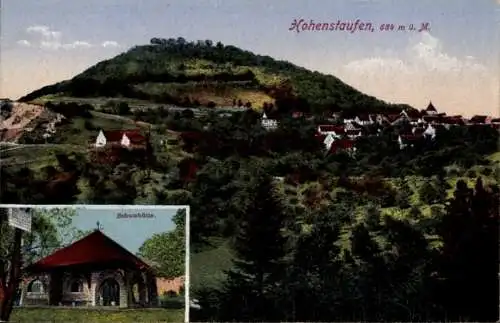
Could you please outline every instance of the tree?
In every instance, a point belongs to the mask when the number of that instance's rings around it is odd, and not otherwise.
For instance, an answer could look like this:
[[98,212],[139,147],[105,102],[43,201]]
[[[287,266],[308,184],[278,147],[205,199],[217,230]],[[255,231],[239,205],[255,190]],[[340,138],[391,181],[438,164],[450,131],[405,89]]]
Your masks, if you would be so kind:
[[437,188],[435,185],[428,180],[426,180],[420,187],[418,191],[419,198],[422,203],[429,204],[433,204],[438,203],[441,201],[442,197],[441,193]]
[[125,102],[119,102],[116,109],[117,110],[117,114],[122,115],[126,115],[130,114],[130,109],[129,105]]
[[284,226],[285,216],[281,202],[273,185],[272,177],[262,173],[257,176],[253,195],[240,222],[238,234],[235,238],[233,246],[235,257],[233,261],[233,268],[227,272],[228,278],[224,285],[219,301],[220,309],[216,320],[230,321],[234,320],[243,321],[269,321],[278,320],[284,316],[277,301],[278,297],[277,293],[280,288],[285,270],[286,240],[282,232]]
[[[38,209],[26,211],[32,213],[32,225],[31,232],[25,233],[18,229],[14,229],[7,224],[7,209],[0,207],[0,233],[1,237],[0,242],[0,320],[7,322],[12,311],[15,294],[18,288],[22,274],[21,268],[30,264],[45,256],[68,243],[73,242],[79,231],[71,226],[71,219],[76,213],[72,210],[67,209],[61,210],[48,210]],[[23,245],[21,245],[21,238],[23,238]]]
[[158,272],[157,276],[162,277],[173,278],[185,275],[184,257],[185,259],[185,236],[184,231],[176,228],[174,231],[166,232],[154,235],[145,241],[139,249],[139,256],[140,256],[154,263],[153,267],[157,267]]
[[446,214],[442,217],[437,230],[443,242],[443,247],[439,259],[438,276],[440,281],[437,285],[439,294],[437,302],[443,305],[447,312],[448,320],[495,321],[498,316],[498,303],[496,298],[498,291],[498,186],[488,189],[483,186],[482,180],[478,178],[474,190],[470,189],[464,181],[458,181],[453,197],[450,201]]
[[402,209],[406,209],[410,207],[411,205],[411,197],[413,192],[406,179],[402,178],[398,184],[398,190],[396,196],[396,203],[398,207]]

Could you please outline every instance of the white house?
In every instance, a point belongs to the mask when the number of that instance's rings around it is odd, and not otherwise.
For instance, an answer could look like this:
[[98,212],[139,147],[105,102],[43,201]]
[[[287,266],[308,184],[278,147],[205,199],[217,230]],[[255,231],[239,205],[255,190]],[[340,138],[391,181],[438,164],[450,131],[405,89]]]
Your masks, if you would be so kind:
[[277,121],[273,119],[269,119],[265,113],[263,113],[261,123],[264,128],[268,130],[272,130],[277,128],[278,126],[278,125]]
[[95,143],[95,147],[100,148],[106,146],[107,140],[102,130],[100,130]]
[[335,140],[334,136],[332,134],[328,134],[324,140],[323,142],[325,145],[327,150],[330,150],[331,146]]
[[340,138],[345,132],[345,130],[343,126],[328,125],[319,125],[318,128],[317,132],[320,134],[325,135],[329,135],[329,134],[336,138]]
[[433,139],[434,139],[436,135],[436,131],[434,127],[430,124],[429,123],[426,129],[423,134],[427,137]]
[[129,147],[130,145],[130,140],[125,133],[124,133],[120,142],[121,145],[125,147]]
[[356,117],[354,120],[355,123],[365,126],[370,125],[376,123],[371,115],[362,115],[360,116],[356,116]]
[[129,137],[125,132],[117,131],[112,131],[107,133],[107,134],[109,138],[108,139],[102,130],[100,130],[95,142],[95,146],[96,148],[100,148],[105,147],[108,143],[109,142],[117,143],[119,142],[122,147],[130,147],[131,143],[131,141]]

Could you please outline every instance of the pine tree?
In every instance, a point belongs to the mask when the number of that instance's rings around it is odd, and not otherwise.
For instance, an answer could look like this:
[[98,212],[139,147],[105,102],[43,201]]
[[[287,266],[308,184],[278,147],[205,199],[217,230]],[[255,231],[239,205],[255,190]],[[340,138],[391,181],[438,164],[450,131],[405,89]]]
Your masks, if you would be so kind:
[[286,253],[286,238],[282,235],[285,219],[282,205],[273,187],[272,178],[266,174],[259,176],[254,191],[253,200],[246,211],[239,226],[239,231],[235,239],[233,246],[235,257],[233,261],[233,267],[228,273],[228,278],[222,291],[226,300],[222,302],[218,320],[234,321],[267,321],[280,320],[281,316],[276,302],[278,295],[276,295],[283,280],[286,267],[284,260]]
[[439,269],[440,281],[439,301],[447,310],[448,320],[495,321],[498,317],[498,211],[496,201],[498,197],[495,193],[484,188],[481,179],[477,179],[474,191],[468,188],[466,182],[458,181],[454,196],[451,200],[446,214],[443,218],[439,229],[443,242],[443,251],[441,265]]

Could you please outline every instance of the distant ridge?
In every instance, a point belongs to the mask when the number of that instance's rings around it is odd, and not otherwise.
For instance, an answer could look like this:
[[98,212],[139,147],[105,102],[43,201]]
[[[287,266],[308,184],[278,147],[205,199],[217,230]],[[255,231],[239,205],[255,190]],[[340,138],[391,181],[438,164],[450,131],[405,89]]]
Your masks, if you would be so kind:
[[184,38],[170,39],[153,38],[148,45],[136,46],[114,58],[97,63],[72,79],[43,87],[22,97],[19,101],[30,101],[47,96],[54,97],[83,97],[132,98],[183,106],[220,106],[245,105],[259,108],[267,104],[272,104],[282,110],[298,110],[318,113],[344,111],[369,112],[380,112],[390,110],[414,109],[410,106],[402,104],[390,104],[361,92],[343,82],[335,76],[314,72],[285,61],[279,61],[267,56],[261,56],[237,47],[207,40],[188,43]]

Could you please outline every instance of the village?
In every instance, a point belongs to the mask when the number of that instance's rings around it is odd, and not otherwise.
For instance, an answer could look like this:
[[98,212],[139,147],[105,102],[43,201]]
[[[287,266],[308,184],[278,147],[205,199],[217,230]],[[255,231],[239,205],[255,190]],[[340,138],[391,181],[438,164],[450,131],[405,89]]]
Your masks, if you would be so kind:
[[[368,136],[377,136],[384,132],[385,127],[401,126],[404,130],[399,132],[397,139],[400,149],[410,146],[416,141],[421,139],[430,140],[436,140],[436,133],[440,130],[447,131],[450,127],[487,126],[500,130],[500,118],[483,115],[476,115],[468,119],[460,115],[448,115],[443,112],[439,112],[431,101],[426,108],[420,111],[416,110],[403,110],[397,114],[363,114],[346,117],[340,112],[332,114],[328,117],[317,123],[317,130],[315,138],[324,144],[326,153],[334,153],[340,151],[345,151],[351,154],[355,153],[357,139]],[[92,143],[92,147],[100,149],[113,147],[145,150],[148,142],[148,135],[143,135],[140,130],[100,130],[96,138]],[[279,122],[282,117],[273,113],[262,112],[260,121],[263,128],[270,132],[279,128]],[[194,132],[181,132],[181,137],[187,146],[192,146],[194,141],[204,140]],[[300,112],[292,112],[291,117],[295,119],[302,119],[315,120],[314,116]],[[221,113],[220,116],[227,116],[227,113]]]

